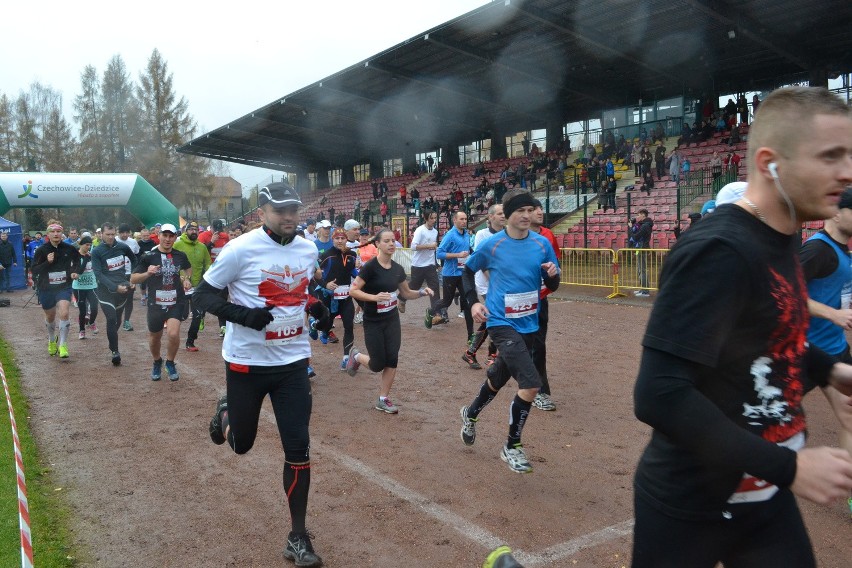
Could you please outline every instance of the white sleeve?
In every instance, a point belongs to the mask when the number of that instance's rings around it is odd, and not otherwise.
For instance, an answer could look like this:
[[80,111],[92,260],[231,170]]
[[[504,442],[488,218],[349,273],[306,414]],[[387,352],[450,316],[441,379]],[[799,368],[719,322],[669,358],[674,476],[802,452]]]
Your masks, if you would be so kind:
[[241,273],[240,258],[238,251],[239,247],[226,245],[218,255],[216,260],[203,275],[203,279],[212,286],[219,289],[227,288],[228,285],[239,277]]
[[418,227],[415,231],[411,243],[411,249],[415,251],[417,250],[417,245],[423,244],[424,238],[423,240],[424,231],[421,230],[421,227]]

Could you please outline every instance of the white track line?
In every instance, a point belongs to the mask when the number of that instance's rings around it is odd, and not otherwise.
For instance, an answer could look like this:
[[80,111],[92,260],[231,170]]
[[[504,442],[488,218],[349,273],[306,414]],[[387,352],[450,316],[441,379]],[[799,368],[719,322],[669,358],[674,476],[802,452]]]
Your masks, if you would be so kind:
[[[388,476],[373,469],[359,460],[343,453],[329,445],[312,441],[311,448],[317,450],[367,481],[377,485],[412,505],[434,519],[450,527],[469,540],[488,550],[507,544],[506,540],[495,535],[447,509],[433,502],[428,498],[405,486]],[[513,548],[513,556],[527,568],[550,563],[574,554],[578,552],[630,534],[635,521],[631,519],[550,547],[537,554]],[[264,409],[262,413],[267,421],[275,425],[274,414]]]

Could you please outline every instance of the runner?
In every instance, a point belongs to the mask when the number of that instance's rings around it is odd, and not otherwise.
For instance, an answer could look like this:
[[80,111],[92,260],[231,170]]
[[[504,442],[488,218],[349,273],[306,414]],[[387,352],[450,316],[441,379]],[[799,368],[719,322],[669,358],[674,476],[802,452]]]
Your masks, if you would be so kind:
[[[557,408],[551,398],[551,391],[547,373],[546,358],[546,344],[549,316],[549,304],[547,296],[551,293],[543,284],[540,293],[539,328],[534,344],[533,353],[533,359],[542,381],[542,388],[536,396],[534,402],[536,408],[546,411],[553,411]],[[558,260],[561,255],[561,251],[552,231],[543,225],[544,219],[544,211],[540,200],[534,199],[535,207],[531,221],[530,229],[538,233],[549,241]]]
[[86,234],[79,239],[79,263],[77,271],[79,275],[77,279],[73,281],[72,286],[77,293],[79,313],[78,319],[79,329],[79,340],[86,340],[86,328],[87,322],[90,331],[96,334],[98,330],[95,321],[98,314],[98,303],[94,293],[97,284],[91,264],[92,237]]
[[[118,228],[118,234],[116,237],[116,242],[126,245],[138,260],[140,248],[136,240],[131,237],[131,229],[128,223],[121,223]],[[123,316],[124,316],[123,330],[127,331],[133,331],[134,329],[130,320],[134,305],[135,285],[128,293]],[[125,266],[126,281],[130,279],[130,275],[133,269],[130,259],[126,257]]]
[[[359,246],[357,250],[358,256],[358,269],[362,266],[378,255],[378,251],[375,245],[371,242],[369,229],[363,228],[359,232]],[[354,324],[363,324],[363,310],[359,302],[355,302],[355,309]]]
[[[193,289],[200,283],[203,275],[211,264],[210,253],[206,245],[198,241],[198,224],[194,221],[186,223],[184,233],[174,242],[173,249],[183,252],[189,259],[192,266],[191,284]],[[205,313],[194,305],[194,299],[190,290],[189,297],[189,302],[192,318],[187,334],[185,349],[190,352],[196,352],[200,349],[195,345],[199,332],[203,330]]]
[[364,331],[366,354],[353,347],[350,351],[345,370],[353,377],[361,365],[367,365],[372,372],[382,373],[379,396],[375,405],[375,409],[391,414],[398,414],[398,407],[392,403],[388,396],[396,375],[399,350],[401,346],[401,331],[399,315],[397,308],[399,296],[411,299],[434,294],[428,286],[413,292],[409,287],[404,269],[391,258],[395,251],[394,234],[390,229],[382,229],[376,234],[375,241],[379,252],[378,256],[362,267],[351,288],[350,295],[362,303],[364,311]]
[[172,248],[178,234],[175,226],[167,223],[160,226],[159,245],[141,257],[131,276],[131,283],[136,284],[147,282],[150,300],[147,312],[147,323],[149,334],[149,347],[154,360],[151,375],[152,381],[159,381],[162,375],[163,359],[161,355],[161,343],[165,326],[167,338],[165,367],[171,381],[176,381],[180,378],[176,367],[175,360],[180,342],[180,325],[186,318],[187,311],[183,308],[186,301],[185,291],[191,287],[190,277],[192,271],[191,264],[186,254]]
[[[502,204],[492,204],[488,210],[488,216],[487,227],[477,232],[474,239],[474,251],[476,251],[484,240],[504,229],[505,225],[505,218]],[[468,347],[462,358],[472,369],[477,370],[482,368],[475,355],[488,336],[486,321],[482,322],[474,335],[473,339],[468,342]],[[488,288],[488,277],[483,271],[476,271],[475,280],[477,293],[485,300]],[[493,341],[489,341],[488,354],[486,366],[491,366],[496,356],[496,347]]]
[[441,315],[445,323],[449,321],[447,310],[456,294],[460,294],[460,310],[464,315],[467,332],[466,339],[469,344],[473,339],[473,320],[471,316],[470,306],[467,302],[463,292],[462,277],[466,260],[469,256],[471,246],[469,233],[467,229],[467,216],[464,211],[458,210],[452,216],[454,227],[445,234],[437,251],[437,258],[444,261],[442,272],[443,282],[442,301],[436,305],[435,311]]
[[[261,188],[258,193],[259,213],[263,226],[227,244],[196,290],[194,300],[201,309],[226,318],[228,329],[223,342],[227,395],[219,399],[210,426],[210,438],[218,445],[227,441],[236,454],[244,454],[252,448],[257,432],[263,399],[269,395],[284,450],[283,483],[289,506],[291,526],[283,556],[296,561],[297,566],[320,566],[323,562],[314,550],[305,524],[311,475],[309,426],[312,404],[311,386],[307,372],[310,348],[305,328],[305,312],[316,318],[318,327],[327,329],[331,320],[323,305],[307,294],[308,281],[316,272],[318,253],[313,243],[295,235],[301,201],[295,191],[284,181]],[[230,301],[223,299],[220,291],[229,290]]]
[[[69,358],[67,339],[70,327],[70,307],[72,288],[72,281],[78,277],[79,253],[75,247],[63,241],[63,228],[57,220],[50,219],[47,229],[48,241],[37,248],[33,253],[32,271],[38,292],[38,298],[45,315],[45,324],[48,334],[48,354],[53,357],[58,353],[60,358]],[[58,315],[59,321],[58,339],[55,320]]]
[[427,210],[424,217],[424,221],[414,232],[411,242],[412,255],[411,260],[411,278],[408,286],[418,289],[424,284],[435,292],[430,299],[430,306],[427,307],[424,324],[427,329],[431,329],[432,326],[446,321],[438,312],[438,307],[440,303],[439,282],[437,271],[436,251],[437,247],[438,231],[435,226],[438,218],[437,213],[431,210]]
[[807,424],[801,400],[808,384],[831,384],[848,396],[852,391],[852,367],[835,361],[807,341],[807,290],[798,256],[802,222],[836,216],[842,191],[852,183],[852,121],[847,103],[826,89],[814,87],[786,87],[772,92],[761,105],[748,136],[748,187],[737,202],[721,206],[684,234],[666,258],[660,278],[660,286],[642,342],[643,350],[634,392],[634,413],[654,430],[633,477],[635,518],[632,563],[635,568],[667,566],[712,567],[717,565],[767,568],[780,566],[813,567],[816,562],[796,496],[824,505],[848,497],[852,482],[852,458],[844,449],[805,446]]
[[112,365],[117,366],[121,364],[121,358],[118,341],[118,331],[120,323],[123,319],[123,311],[128,300],[128,294],[136,287],[127,280],[125,270],[125,259],[130,259],[131,265],[135,265],[136,259],[130,248],[116,240],[116,230],[113,224],[106,222],[101,229],[101,236],[102,242],[91,252],[91,264],[97,283],[95,294],[107,323],[107,335]]
[[[207,246],[210,256],[211,264],[215,261],[218,255],[230,239],[229,233],[224,231],[224,224],[221,219],[217,219],[212,222],[211,231],[206,231],[199,234],[198,240]],[[226,331],[226,320],[221,317],[218,318],[219,330],[219,337],[223,338]],[[222,294],[226,294],[225,290]]]
[[[356,254],[348,247],[346,231],[337,228],[332,235],[333,247],[320,256],[320,268],[322,275],[320,285],[323,292],[330,297],[330,311],[332,318],[339,314],[344,328],[343,345],[343,357],[340,366],[341,370],[345,370],[348,357],[354,341],[354,332],[353,328],[354,310],[353,303],[350,297],[350,288],[352,280],[358,273],[356,266]],[[311,330],[311,337],[315,338],[316,331]]]
[[[466,446],[475,443],[475,427],[479,415],[511,377],[515,378],[520,388],[510,406],[510,419],[508,439],[501,451],[501,457],[514,472],[524,473],[533,471],[521,444],[521,434],[536,395],[541,386],[541,378],[532,359],[532,350],[538,329],[539,293],[543,279],[548,289],[555,291],[559,285],[559,265],[550,243],[538,234],[529,230],[535,202],[530,193],[520,189],[513,189],[504,194],[503,205],[506,222],[505,229],[486,240],[466,262],[464,276],[465,299],[472,305],[471,311],[477,322],[487,322],[489,333],[497,345],[498,357],[487,370],[487,379],[470,405],[461,408],[462,427],[461,437]],[[485,306],[478,300],[475,283],[475,271],[489,270],[489,287]]]
[[[151,234],[149,230],[143,227],[140,232],[140,238],[137,242],[139,247],[139,256],[148,252],[157,246],[158,242],[156,242],[151,238]],[[141,301],[140,299],[141,306],[146,307],[148,298],[146,282],[140,283]]]

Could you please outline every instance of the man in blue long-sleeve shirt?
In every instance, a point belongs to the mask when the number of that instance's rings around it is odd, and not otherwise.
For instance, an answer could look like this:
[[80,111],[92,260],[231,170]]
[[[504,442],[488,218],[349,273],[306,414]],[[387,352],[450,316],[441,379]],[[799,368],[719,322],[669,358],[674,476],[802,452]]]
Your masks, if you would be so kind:
[[442,301],[435,307],[435,312],[440,314],[446,322],[450,321],[446,311],[458,290],[460,297],[460,306],[464,313],[468,340],[473,334],[473,321],[470,311],[470,307],[464,297],[461,278],[464,269],[465,259],[470,255],[470,236],[467,230],[467,216],[462,210],[454,212],[453,219],[454,227],[446,233],[437,250],[437,258],[444,261],[442,272],[443,282]]

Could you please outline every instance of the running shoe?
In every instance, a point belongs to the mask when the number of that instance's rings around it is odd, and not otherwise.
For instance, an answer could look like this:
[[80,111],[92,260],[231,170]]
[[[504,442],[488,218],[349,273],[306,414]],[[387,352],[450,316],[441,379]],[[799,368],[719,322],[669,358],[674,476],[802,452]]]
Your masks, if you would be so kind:
[[539,392],[535,397],[533,403],[535,407],[541,410],[546,411],[554,411],[556,408],[555,403],[553,402],[548,394]]
[[316,374],[312,366],[309,365],[307,368],[307,372],[308,376],[309,379],[314,377],[317,375]]
[[476,423],[478,419],[469,419],[467,414],[468,410],[468,406],[463,406],[460,410],[461,420],[462,418],[461,438],[465,445],[469,446],[474,444],[476,435]]
[[638,290],[634,292],[634,295],[638,297],[650,297],[650,293],[646,290]]
[[93,323],[88,326],[90,331],[94,334],[98,334],[99,332],[99,330],[96,324],[94,323]]
[[431,308],[427,308],[426,313],[424,320],[424,325],[426,329],[431,329],[433,325],[433,312]]
[[351,347],[349,355],[347,361],[346,367],[346,371],[349,376],[354,377],[360,366],[360,364],[357,359],[357,355],[361,352],[357,348]]
[[142,307],[148,306],[147,305],[147,295],[143,295],[140,300],[140,303]]
[[193,352],[198,352],[199,348],[195,346],[194,341],[187,341],[186,344],[186,351]]
[[133,331],[134,329],[132,324],[129,320],[124,322],[123,329],[126,331]]
[[307,532],[299,533],[289,532],[287,544],[282,554],[289,560],[294,560],[297,567],[316,567],[322,565],[322,560],[314,551],[311,541],[312,535]]
[[339,340],[336,336],[332,330],[329,330],[327,334],[327,339],[328,343],[330,343],[335,344],[339,342]]
[[393,404],[389,398],[385,397],[379,397],[376,402],[375,409],[391,414],[398,414],[398,407]]
[[475,355],[471,353],[466,351],[462,356],[462,360],[468,364],[472,370],[481,370],[482,366],[478,362]]
[[60,344],[58,348],[58,353],[60,358],[68,358],[69,354],[68,349],[66,344]]
[[319,335],[320,342],[325,345],[326,344],[328,344],[329,340],[329,336],[328,334],[324,332],[320,332]]
[[226,333],[226,326],[220,326],[219,336],[220,338],[224,338]]
[[512,471],[519,473],[527,473],[532,472],[533,469],[531,465],[528,461],[523,448],[522,444],[517,444],[510,448],[503,446],[501,452],[501,459],[507,463]]
[[317,340],[319,336],[319,332],[315,327],[316,319],[309,316],[309,337],[313,340]]
[[490,553],[482,567],[483,568],[522,568],[522,566],[514,557],[511,552],[511,549],[507,546],[501,546]]
[[406,301],[401,299],[398,303],[398,309],[399,313],[405,313],[406,309]]
[[222,427],[222,413],[227,411],[227,397],[224,395],[218,399],[215,412],[209,423],[209,434],[211,439],[216,445],[220,445],[225,442],[225,438]]
[[159,358],[153,362],[152,370],[151,375],[151,381],[159,381],[162,375],[162,371],[163,359]]
[[460,311],[457,315],[458,318],[464,318],[465,316],[463,311]]
[[353,322],[356,324],[362,324],[363,322],[363,312],[360,312],[354,315]]
[[344,355],[341,361],[340,366],[340,370],[342,371],[346,371],[346,369],[348,361],[349,356],[348,355]]
[[85,330],[81,330],[79,333],[78,338],[79,340],[83,340],[86,339],[86,334]]
[[48,348],[49,357],[50,356],[54,356],[57,354],[58,350],[58,345],[56,341],[49,341]]
[[165,363],[166,370],[168,374],[171,381],[177,381],[180,377],[178,372],[176,368],[175,362],[173,361],[166,360]]
[[111,361],[114,366],[118,366],[121,365],[121,356],[119,352],[120,351],[112,351],[111,354]]

